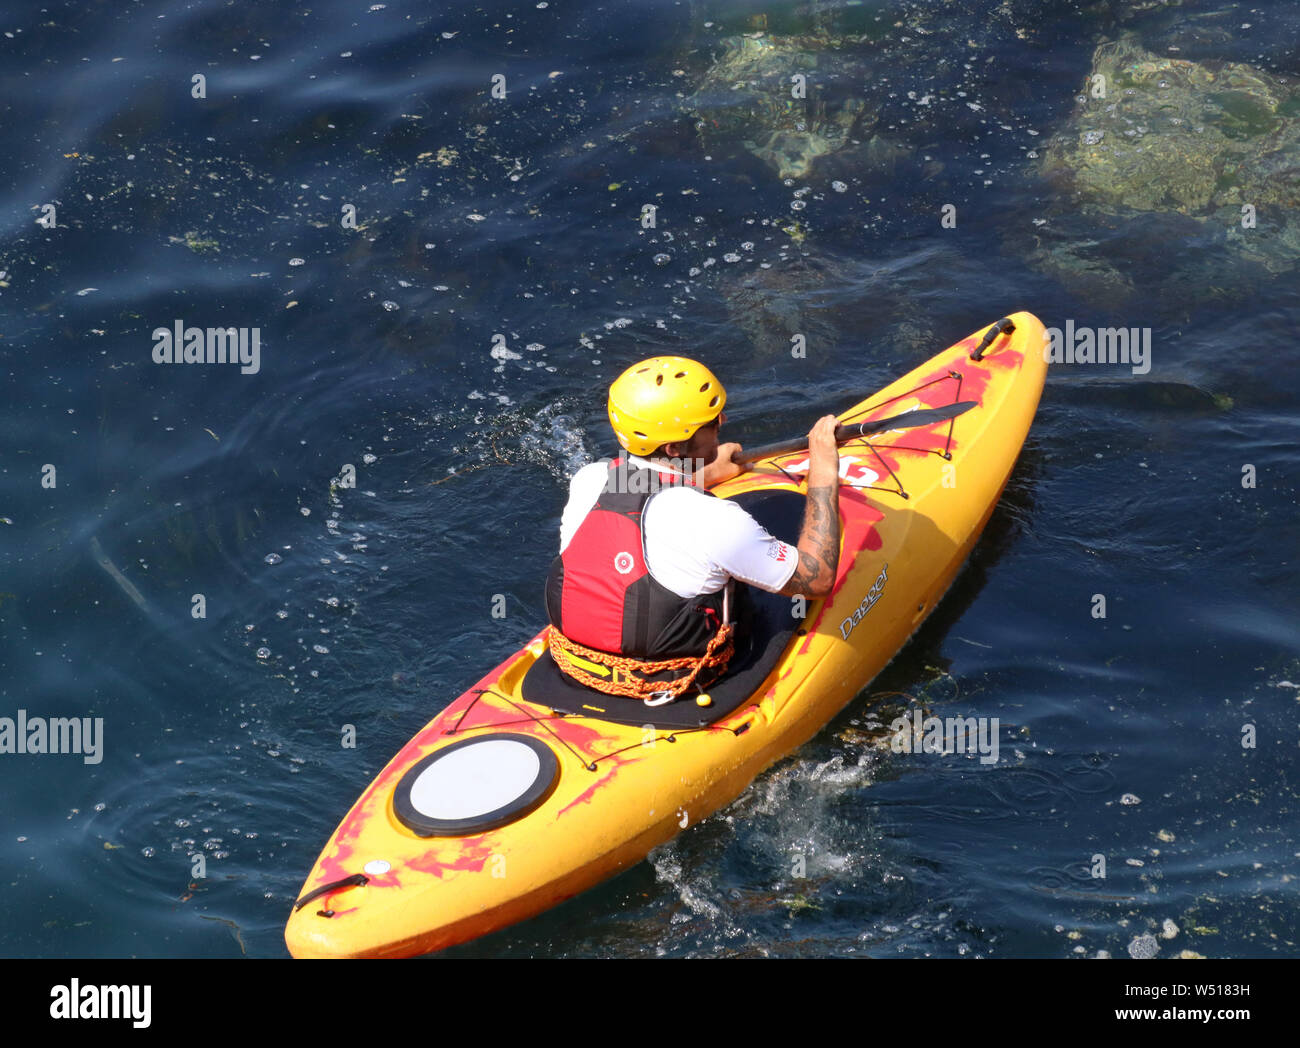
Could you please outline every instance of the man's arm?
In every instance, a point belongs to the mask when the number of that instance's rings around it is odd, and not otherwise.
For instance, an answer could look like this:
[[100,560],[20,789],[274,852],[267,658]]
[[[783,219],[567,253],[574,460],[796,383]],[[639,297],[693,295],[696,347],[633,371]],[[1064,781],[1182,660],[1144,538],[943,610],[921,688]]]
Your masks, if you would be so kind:
[[828,596],[833,589],[838,565],[840,530],[838,506],[839,466],[838,446],[833,438],[838,419],[831,414],[820,419],[809,433],[810,466],[807,478],[807,492],[804,518],[798,544],[798,564],[789,581],[779,593],[789,596],[801,595],[811,598]]

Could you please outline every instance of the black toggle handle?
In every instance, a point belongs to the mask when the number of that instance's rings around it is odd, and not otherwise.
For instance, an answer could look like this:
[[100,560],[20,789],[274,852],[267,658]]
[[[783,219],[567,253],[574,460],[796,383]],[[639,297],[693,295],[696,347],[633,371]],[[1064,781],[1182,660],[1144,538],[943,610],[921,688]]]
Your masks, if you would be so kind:
[[369,878],[363,874],[357,874],[320,886],[302,897],[296,902],[294,907],[295,913],[313,900],[332,891],[345,887],[354,886],[363,886],[368,883]]
[[1012,320],[1004,317],[993,324],[983,337],[975,349],[970,355],[970,359],[978,362],[982,359],[984,352],[1000,334],[1014,332],[1015,326]]

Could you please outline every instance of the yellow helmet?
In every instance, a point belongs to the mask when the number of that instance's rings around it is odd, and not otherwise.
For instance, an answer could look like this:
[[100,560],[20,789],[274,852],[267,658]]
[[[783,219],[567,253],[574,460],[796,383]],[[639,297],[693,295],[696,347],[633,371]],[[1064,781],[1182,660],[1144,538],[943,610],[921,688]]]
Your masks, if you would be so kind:
[[687,441],[703,425],[710,422],[722,412],[726,398],[725,389],[709,369],[696,361],[680,357],[654,357],[633,365],[615,380],[609,391],[608,412],[611,425],[622,447],[634,455],[645,456],[665,443]]

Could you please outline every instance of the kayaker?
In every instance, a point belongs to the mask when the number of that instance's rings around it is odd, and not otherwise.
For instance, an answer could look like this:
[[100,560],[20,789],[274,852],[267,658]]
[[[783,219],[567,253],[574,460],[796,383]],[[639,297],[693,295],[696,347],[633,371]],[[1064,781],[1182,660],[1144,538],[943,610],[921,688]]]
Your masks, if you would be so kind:
[[745,470],[733,460],[741,445],[718,442],[727,393],[712,371],[696,361],[679,357],[655,357],[633,365],[611,385],[607,404],[611,426],[626,455],[586,465],[573,476],[561,524],[560,551],[548,576],[546,593],[553,659],[563,672],[589,687],[656,705],[674,700],[695,682],[702,687],[722,674],[735,649],[737,607],[745,609],[744,595],[734,592],[733,580],[775,593],[813,598],[829,595],[835,579],[839,547],[837,418],[825,415],[810,431],[806,508],[797,547],[772,536],[735,501],[713,497],[707,489]]

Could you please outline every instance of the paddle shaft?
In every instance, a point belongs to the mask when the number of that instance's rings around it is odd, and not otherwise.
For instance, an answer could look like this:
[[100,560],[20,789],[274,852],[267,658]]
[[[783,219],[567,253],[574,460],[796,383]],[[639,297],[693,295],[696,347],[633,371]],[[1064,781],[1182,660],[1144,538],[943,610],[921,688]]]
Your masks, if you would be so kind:
[[[949,420],[978,405],[976,401],[961,401],[943,407],[910,411],[888,418],[862,423],[842,424],[836,427],[835,436],[837,444],[842,444],[850,440],[889,430],[920,427]],[[808,438],[804,435],[743,452],[732,460],[740,464],[748,464],[777,455],[804,450],[808,447]]]

